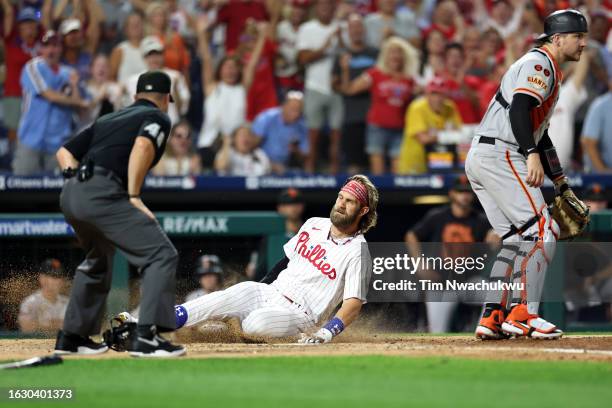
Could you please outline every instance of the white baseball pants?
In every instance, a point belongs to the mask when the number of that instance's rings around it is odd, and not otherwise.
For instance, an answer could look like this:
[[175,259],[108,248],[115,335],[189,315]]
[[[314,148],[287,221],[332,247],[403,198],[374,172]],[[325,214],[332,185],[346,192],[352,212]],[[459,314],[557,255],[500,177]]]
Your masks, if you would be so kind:
[[[558,227],[548,211],[541,189],[528,186],[525,180],[527,176],[526,158],[517,151],[517,147],[498,140],[494,144],[478,143],[480,137],[476,136],[467,157],[466,164],[466,174],[480,202],[493,229],[502,237],[513,227],[520,228],[535,216],[539,216],[538,221],[521,232],[504,239],[502,248],[492,269],[491,278],[525,283],[525,290],[513,294],[511,303],[525,302],[530,313],[537,314],[547,267],[554,255]],[[506,304],[508,293],[489,294],[488,300]]]
[[304,308],[285,297],[272,285],[249,281],[237,284],[226,289],[205,295],[181,305],[187,312],[187,320],[184,326],[190,326],[209,319],[239,318],[244,334],[259,336],[278,337],[295,336],[307,330],[315,325],[314,321]]

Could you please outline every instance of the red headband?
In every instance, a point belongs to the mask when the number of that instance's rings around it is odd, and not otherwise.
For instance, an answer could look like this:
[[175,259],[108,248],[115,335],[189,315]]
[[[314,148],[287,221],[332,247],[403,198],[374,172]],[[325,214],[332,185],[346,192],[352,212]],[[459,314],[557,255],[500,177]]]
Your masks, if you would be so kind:
[[355,196],[360,203],[364,206],[368,206],[368,192],[365,186],[355,180],[351,180],[346,184],[342,187],[341,191],[349,193]]

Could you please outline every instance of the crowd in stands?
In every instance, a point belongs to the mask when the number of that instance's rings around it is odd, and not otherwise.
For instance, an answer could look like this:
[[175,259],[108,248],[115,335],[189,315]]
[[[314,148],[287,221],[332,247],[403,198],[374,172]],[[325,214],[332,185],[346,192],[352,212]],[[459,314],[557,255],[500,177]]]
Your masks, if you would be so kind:
[[557,146],[562,163],[568,170],[606,172],[612,168],[612,35],[610,31],[612,4],[609,0],[111,0],[0,0],[2,44],[0,79],[2,85],[0,117],[0,168],[22,175],[56,170],[55,151],[70,137],[102,115],[132,104],[138,74],[151,69],[164,70],[172,79],[173,103],[168,112],[175,127],[164,158],[154,171],[159,175],[213,174],[226,175],[364,172],[375,174],[411,174],[460,170],[476,124],[480,121],[508,66],[533,46],[535,37],[543,31],[543,18],[554,10],[570,7],[583,11],[589,20],[589,42],[580,62],[563,66],[564,80],[549,134]]

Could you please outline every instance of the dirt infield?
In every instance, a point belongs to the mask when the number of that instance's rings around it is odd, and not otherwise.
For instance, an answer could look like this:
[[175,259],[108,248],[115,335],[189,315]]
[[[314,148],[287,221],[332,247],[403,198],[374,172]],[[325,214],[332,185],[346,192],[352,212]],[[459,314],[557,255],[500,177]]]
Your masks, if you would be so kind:
[[[340,336],[337,342],[323,345],[300,345],[284,342],[248,343],[218,343],[196,342],[187,343],[188,358],[285,356],[348,355],[442,356],[488,359],[555,360],[604,361],[612,363],[612,335],[595,335],[591,336],[569,335],[559,340],[543,340],[521,339],[485,342],[477,340],[470,336],[388,335],[375,335],[367,338],[347,335]],[[48,339],[0,339],[0,361],[22,359],[51,353],[55,341]],[[96,358],[127,358],[128,354],[110,351]]]

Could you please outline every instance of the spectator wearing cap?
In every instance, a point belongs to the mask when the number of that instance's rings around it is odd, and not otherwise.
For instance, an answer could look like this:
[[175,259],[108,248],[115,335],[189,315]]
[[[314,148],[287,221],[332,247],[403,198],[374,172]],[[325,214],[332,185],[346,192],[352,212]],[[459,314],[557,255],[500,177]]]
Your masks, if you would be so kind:
[[318,164],[319,143],[321,131],[326,123],[329,128],[329,165],[331,173],[338,173],[340,165],[340,152],[341,130],[344,114],[343,104],[341,95],[332,90],[332,76],[334,63],[339,51],[340,39],[340,24],[334,17],[336,10],[336,0],[315,0],[314,9],[316,18],[301,25],[298,34],[297,46],[298,52],[298,63],[305,68],[305,114],[309,132],[309,152],[305,165],[306,172],[314,172]]
[[595,172],[612,172],[612,115],[609,113],[612,112],[612,79],[608,84],[609,88],[608,92],[594,100],[590,106],[583,126],[581,143],[585,153],[585,169]]
[[217,255],[209,254],[204,254],[198,260],[198,266],[195,272],[200,287],[198,289],[191,292],[185,297],[185,302],[187,302],[208,294],[222,289],[223,279],[223,271],[219,257]]
[[146,8],[146,26],[145,33],[150,36],[155,36],[161,42],[163,49],[163,54],[164,66],[170,69],[178,71],[188,80],[189,78],[189,70],[191,59],[189,52],[184,40],[179,33],[170,23],[170,16],[167,3],[159,1],[152,1]]
[[588,185],[584,192],[582,196],[584,202],[589,208],[591,214],[595,213],[600,212],[607,209],[608,205],[608,200],[604,188],[601,184],[597,183],[593,183]]
[[258,25],[258,40],[247,65],[243,66],[241,61],[236,56],[230,55],[222,58],[215,68],[210,46],[209,30],[211,26],[210,22],[206,17],[202,16],[197,23],[198,46],[202,63],[202,82],[205,101],[203,108],[204,120],[198,139],[197,146],[201,156],[203,168],[212,168],[215,156],[222,142],[224,136],[231,135],[237,128],[245,123],[246,117],[246,95],[253,82],[256,65],[264,44],[267,27],[263,25]]
[[366,41],[369,47],[381,48],[385,40],[393,36],[397,36],[418,46],[420,39],[420,32],[417,26],[415,15],[407,10],[398,9],[399,0],[377,0],[378,11],[367,15],[364,19],[366,31]]
[[143,15],[137,12],[132,12],[126,18],[126,23],[124,29],[126,39],[115,47],[112,52],[110,57],[111,71],[111,78],[120,83],[125,83],[130,76],[139,74],[147,69],[140,48],[141,43],[144,37]]
[[9,0],[0,0],[0,8],[3,13],[3,37],[6,71],[4,83],[4,92],[2,97],[4,125],[8,128],[10,141],[15,142],[22,108],[22,91],[19,79],[23,68],[28,61],[37,55],[40,45],[40,33],[41,29],[39,13],[36,9],[29,7],[19,10],[16,19],[14,7]]
[[47,259],[42,264],[40,268],[38,277],[39,289],[35,292],[23,300],[20,306],[18,318],[18,322],[21,332],[25,333],[42,332],[49,332],[57,330],[62,327],[65,313],[68,303],[68,297],[63,294],[66,285],[65,272],[63,267],[60,261],[56,259]]
[[411,102],[406,113],[406,124],[397,171],[401,174],[421,174],[427,172],[426,148],[436,144],[438,131],[452,128],[457,129],[461,127],[462,121],[458,110],[454,102],[446,96],[447,85],[442,77],[434,77],[427,85],[425,95],[418,98]]
[[369,69],[353,81],[349,81],[349,70],[350,62],[345,59],[342,63],[342,87],[345,94],[351,95],[370,90],[371,104],[367,116],[366,149],[370,163],[370,173],[377,175],[386,173],[386,161],[391,162],[391,172],[396,173],[405,122],[405,115],[406,109],[413,96],[415,77],[419,66],[418,53],[409,43],[398,37],[392,37],[385,42],[382,49],[375,67]]
[[72,117],[75,110],[88,108],[89,104],[85,97],[85,91],[79,87],[79,77],[77,72],[71,68],[60,63],[62,45],[58,34],[53,31],[47,31],[41,41],[40,56],[32,59],[25,66],[22,72],[20,82],[23,90],[24,106],[18,130],[18,143],[14,156],[12,165],[14,173],[18,175],[27,175],[45,171],[52,171],[56,169],[57,162],[54,154],[69,137],[73,130]]
[[[63,44],[62,63],[75,69],[81,79],[85,81],[89,79],[90,75],[90,68],[93,56],[97,48],[99,37],[99,31],[92,32],[91,30],[84,32],[82,22],[76,18],[70,18],[65,20],[60,24],[59,31],[62,38]],[[89,21],[88,27],[100,23],[97,19]]]
[[188,121],[183,119],[173,126],[165,151],[158,164],[152,170],[153,174],[161,176],[173,176],[196,175],[201,173],[201,164],[199,155],[193,150],[192,131],[191,126]]
[[[420,256],[422,252],[421,243],[426,242],[450,244],[452,245],[442,246],[442,252],[438,256],[449,257],[470,256],[471,254],[468,246],[453,245],[458,243],[469,244],[479,242],[484,242],[494,245],[498,245],[500,241],[499,237],[491,228],[485,216],[474,208],[474,195],[466,175],[461,175],[454,182],[448,193],[450,204],[443,206],[437,207],[427,212],[425,216],[405,234],[405,242],[412,256]],[[448,332],[451,328],[452,316],[462,298],[459,293],[457,301],[447,302],[432,298],[432,291],[427,291],[426,296],[426,307],[429,332],[436,333]],[[446,278],[436,271],[418,271],[419,278],[439,281]],[[458,275],[454,275],[451,279],[457,279]],[[467,279],[474,278],[468,275]]]
[[216,171],[221,175],[240,176],[261,176],[269,174],[271,170],[270,161],[264,151],[258,147],[258,139],[253,134],[249,125],[244,125],[237,128],[230,136],[224,136],[222,146],[215,158],[214,166]]
[[226,54],[232,53],[240,45],[240,37],[244,30],[248,20],[253,20],[256,22],[268,21],[269,17],[269,12],[264,1],[260,0],[229,0],[219,9],[216,20],[211,28],[218,25],[225,25],[226,31],[226,40],[225,44]]
[[[344,95],[343,100],[345,108],[345,113],[342,130],[342,149],[348,173],[353,174],[361,173],[368,165],[368,160],[365,150],[366,128],[366,118],[370,105],[370,94],[365,91],[352,95]],[[352,81],[374,66],[378,56],[378,49],[366,45],[365,27],[361,15],[353,13],[348,16],[347,23],[348,40],[344,50],[350,59],[348,66],[348,79]],[[341,92],[342,76],[341,60],[345,54],[335,60],[333,83],[335,90]]]
[[170,77],[172,85],[171,94],[175,102],[170,104],[168,110],[168,116],[170,117],[172,124],[176,124],[187,112],[191,95],[186,79],[181,72],[167,67],[164,62],[165,55],[163,43],[159,40],[157,36],[148,36],[143,39],[140,47],[143,58],[145,62],[146,70],[140,73],[132,75],[124,85],[124,100],[123,105],[127,106],[133,103],[139,75],[147,71],[156,70],[160,70],[164,72]]
[[287,239],[289,239],[296,235],[303,224],[303,216],[305,208],[305,201],[300,191],[294,188],[290,188],[281,192],[278,197],[277,204],[277,213],[285,217],[285,235]]
[[302,163],[309,150],[307,130],[303,115],[303,94],[298,91],[292,91],[287,94],[283,106],[269,109],[259,114],[253,123],[252,131],[258,139],[261,147],[271,161],[272,173],[282,174],[292,165],[292,161]]
[[310,0],[292,0],[290,4],[290,9],[288,17],[280,22],[276,29],[276,40],[278,44],[278,49],[275,72],[281,90],[280,92],[283,97],[289,90],[302,90],[304,85],[302,73],[298,64],[297,57],[298,53],[297,46],[297,41],[299,28],[307,18],[310,4]]
[[[285,238],[287,242],[298,233],[304,222],[303,217],[305,206],[305,201],[300,190],[293,188],[289,188],[280,192],[277,198],[277,204],[276,209],[277,213],[285,218]],[[246,268],[246,276],[256,281],[260,281],[268,273],[267,266],[266,237],[261,242],[259,250],[251,253],[250,260]]]

